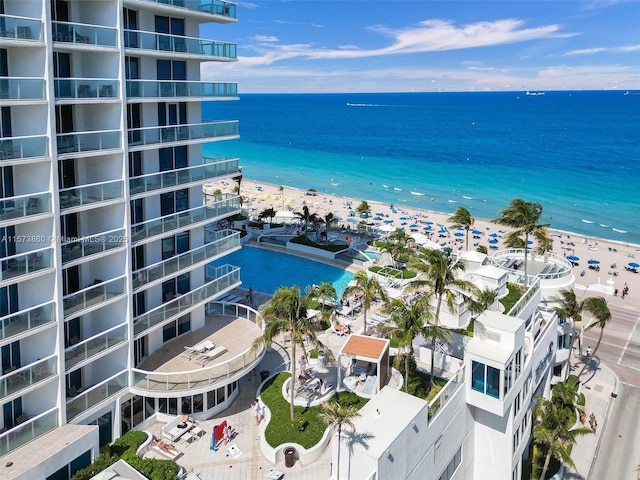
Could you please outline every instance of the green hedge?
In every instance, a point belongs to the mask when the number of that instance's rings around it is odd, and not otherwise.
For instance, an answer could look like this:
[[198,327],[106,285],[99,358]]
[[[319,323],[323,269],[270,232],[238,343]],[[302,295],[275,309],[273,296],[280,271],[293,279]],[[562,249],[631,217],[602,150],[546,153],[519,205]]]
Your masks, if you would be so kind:
[[70,480],[89,480],[93,477],[113,464],[120,459],[124,460],[141,473],[152,480],[166,480],[177,479],[178,465],[174,462],[170,460],[148,459],[142,459],[136,455],[136,450],[147,438],[147,434],[141,431],[132,430],[126,433],[114,441],[113,444],[105,446],[101,449],[100,454],[92,464],[76,472]]

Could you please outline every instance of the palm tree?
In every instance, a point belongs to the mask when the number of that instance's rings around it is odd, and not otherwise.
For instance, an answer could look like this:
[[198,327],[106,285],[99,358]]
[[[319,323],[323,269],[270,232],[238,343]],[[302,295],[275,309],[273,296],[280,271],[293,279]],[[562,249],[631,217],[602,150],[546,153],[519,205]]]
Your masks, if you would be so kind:
[[476,298],[470,299],[468,307],[472,314],[479,315],[489,309],[496,301],[498,297],[498,293],[490,287],[486,287],[486,288],[478,292]]
[[[596,345],[593,350],[592,356],[595,356],[602,339],[604,329],[611,319],[612,315],[608,306],[606,299],[603,297],[587,297],[582,303],[582,308],[594,317],[594,321],[587,326],[586,325],[585,331],[595,327],[600,327],[600,332]],[[578,374],[578,378],[582,375],[587,366],[587,362],[586,361]]]
[[436,300],[436,306],[432,328],[431,336],[432,340],[431,345],[431,383],[433,387],[435,378],[433,366],[435,359],[435,347],[436,337],[442,335],[440,324],[440,314],[443,302],[447,305],[449,310],[453,313],[455,301],[460,298],[469,301],[471,296],[479,293],[477,287],[469,281],[457,277],[458,272],[462,272],[466,269],[463,261],[453,261],[440,250],[427,250],[423,249],[420,256],[409,266],[424,273],[426,278],[411,282],[415,289],[424,286],[429,287]]
[[521,199],[517,198],[512,200],[508,208],[499,211],[500,217],[491,221],[514,229],[505,239],[506,243],[510,245],[519,243],[519,238],[524,234],[524,282],[525,290],[528,285],[527,265],[528,253],[527,245],[531,234],[537,239],[539,244],[548,244],[548,230],[549,224],[539,224],[542,214],[542,207],[540,203],[534,202],[527,202]]
[[295,419],[294,405],[296,374],[296,346],[300,345],[304,351],[304,342],[306,338],[317,348],[320,344],[312,324],[307,317],[307,312],[310,296],[301,294],[300,286],[292,287],[282,287],[277,290],[272,298],[266,305],[262,312],[263,317],[266,323],[263,335],[254,342],[254,349],[264,345],[269,348],[277,335],[285,332],[290,334],[292,347],[290,393],[290,410],[291,420]]
[[295,212],[295,216],[303,222],[305,227],[305,237],[308,238],[308,227],[307,229],[309,223],[317,223],[319,216],[315,213],[311,213],[308,206],[304,205],[301,212]]
[[328,244],[329,238],[330,225],[334,222],[334,215],[332,212],[328,212],[322,219],[326,226],[325,234],[326,233],[325,239],[327,244]]
[[309,296],[312,298],[316,298],[321,300],[322,308],[324,311],[325,303],[331,301],[335,301],[337,298],[337,293],[335,288],[331,282],[321,282],[310,291]]
[[355,211],[360,215],[367,214],[370,210],[370,208],[369,203],[363,200],[356,208]]
[[282,210],[285,210],[285,203],[284,188],[281,184],[278,188],[279,193],[281,194],[282,200]]
[[319,415],[326,424],[331,427],[337,427],[338,431],[338,444],[337,467],[337,471],[336,478],[339,479],[340,463],[341,439],[342,429],[345,425],[355,429],[354,420],[360,416],[360,414],[354,406],[342,406],[334,401],[332,402],[323,403],[323,411]]
[[390,314],[395,326],[388,329],[388,333],[393,336],[400,338],[399,345],[405,349],[405,392],[409,393],[408,386],[410,362],[410,358],[414,356],[413,340],[419,335],[426,337],[430,334],[425,324],[432,320],[432,312],[428,296],[421,296],[409,306],[404,301],[394,298],[385,310]]
[[242,167],[238,167],[238,175],[232,178],[235,182],[236,180],[236,187],[234,188],[234,192],[239,196],[240,204],[241,208],[242,207],[243,201],[241,194],[241,185],[243,178],[242,171]]
[[410,245],[415,244],[415,240],[402,229],[397,229],[387,237],[387,241],[381,250],[388,252],[394,262],[395,266],[398,266],[402,257],[407,255],[410,251]]
[[366,271],[360,271],[353,276],[353,283],[346,288],[343,293],[343,298],[347,298],[350,294],[362,295],[362,302],[364,314],[364,335],[367,335],[367,311],[371,306],[372,300],[378,295],[383,299],[381,300],[386,301],[386,294],[383,288],[375,278],[369,278]]
[[570,456],[571,450],[576,441],[577,437],[585,434],[592,433],[590,428],[578,428],[572,429],[573,422],[566,415],[565,409],[560,409],[553,401],[540,397],[536,397],[533,413],[534,424],[533,427],[533,439],[535,444],[539,446],[545,455],[545,459],[539,479],[545,480],[550,461],[552,456],[563,462],[574,469],[575,465]]
[[271,219],[272,220],[274,216],[275,218],[276,213],[274,209],[270,207],[262,211],[258,216],[259,219],[263,220],[267,218]]
[[469,231],[474,224],[475,219],[465,207],[460,206],[456,210],[454,214],[448,218],[448,222],[451,222],[453,228],[463,227],[466,232],[466,245],[465,250],[469,251],[468,250],[469,235]]

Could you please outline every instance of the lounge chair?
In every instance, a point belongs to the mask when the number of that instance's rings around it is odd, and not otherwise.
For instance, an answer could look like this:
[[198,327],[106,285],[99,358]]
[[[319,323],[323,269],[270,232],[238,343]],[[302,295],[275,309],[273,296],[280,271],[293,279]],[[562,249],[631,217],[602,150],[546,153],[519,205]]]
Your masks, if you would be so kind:
[[222,346],[216,346],[212,349],[207,351],[202,355],[208,360],[211,360],[224,353],[227,351],[226,347]]

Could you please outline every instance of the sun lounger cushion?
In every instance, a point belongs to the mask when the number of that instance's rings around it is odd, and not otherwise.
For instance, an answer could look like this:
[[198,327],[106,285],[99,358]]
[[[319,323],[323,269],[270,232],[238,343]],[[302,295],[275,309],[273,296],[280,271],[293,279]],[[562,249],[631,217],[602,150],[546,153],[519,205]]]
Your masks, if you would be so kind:
[[209,340],[206,341],[201,343],[191,348],[196,351],[200,353],[203,353],[213,349],[217,346],[214,343]]
[[216,346],[216,347],[204,353],[204,356],[208,359],[212,359],[222,354],[227,351],[226,347],[222,346]]

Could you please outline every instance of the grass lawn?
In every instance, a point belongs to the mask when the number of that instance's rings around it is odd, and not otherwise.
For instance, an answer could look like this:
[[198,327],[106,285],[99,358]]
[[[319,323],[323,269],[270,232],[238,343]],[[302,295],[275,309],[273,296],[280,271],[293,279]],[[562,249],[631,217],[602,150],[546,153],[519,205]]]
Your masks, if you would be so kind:
[[[290,442],[296,443],[305,448],[310,448],[317,444],[321,439],[327,426],[318,415],[322,410],[321,406],[308,407],[295,406],[295,419],[292,423],[290,416],[290,406],[288,401],[282,397],[282,387],[284,383],[290,376],[290,372],[283,372],[269,380],[262,389],[260,397],[263,402],[271,411],[271,420],[265,431],[265,439],[270,446],[274,448],[282,444]],[[338,401],[342,406],[349,405],[355,406],[359,411],[369,400],[362,398],[351,392],[340,392],[333,396],[329,401]],[[304,430],[300,429],[304,424]]]
[[523,295],[523,293],[519,285],[514,283],[509,282],[507,285],[508,287],[508,293],[505,297],[500,300],[505,309],[505,312],[509,312],[511,309]]

